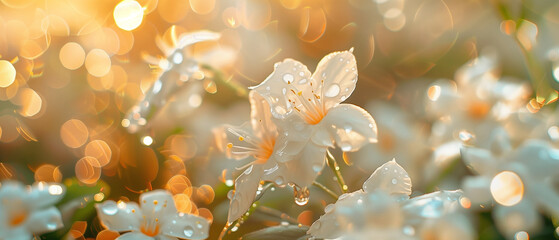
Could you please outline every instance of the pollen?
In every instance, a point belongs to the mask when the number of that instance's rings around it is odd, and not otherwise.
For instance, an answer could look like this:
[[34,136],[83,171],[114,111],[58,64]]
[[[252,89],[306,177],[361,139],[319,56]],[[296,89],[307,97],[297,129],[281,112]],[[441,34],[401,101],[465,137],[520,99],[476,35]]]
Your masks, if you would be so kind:
[[228,143],[227,146],[227,148],[232,148],[233,146],[233,144],[232,143]]
[[239,141],[244,141],[244,137],[240,136],[239,137]]
[[156,201],[155,199],[153,202],[154,205],[157,205],[158,203],[157,199]]

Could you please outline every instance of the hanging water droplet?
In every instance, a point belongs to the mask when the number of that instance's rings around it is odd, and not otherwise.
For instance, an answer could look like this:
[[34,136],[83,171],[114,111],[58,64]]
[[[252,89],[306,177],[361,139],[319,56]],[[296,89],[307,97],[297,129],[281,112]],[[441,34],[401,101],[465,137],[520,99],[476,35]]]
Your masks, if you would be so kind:
[[352,145],[346,142],[343,142],[339,144],[342,151],[347,152],[352,150],[353,149]]
[[276,184],[281,186],[282,185],[284,184],[284,180],[282,176],[278,176],[277,178],[276,176],[275,182]]
[[283,75],[283,78],[284,82],[288,83],[288,84],[292,82],[293,82],[294,78],[294,76],[292,74],[288,73],[287,73]]
[[397,181],[394,177],[391,182],[393,183],[391,184],[397,184]]
[[324,94],[327,97],[333,97],[337,96],[340,92],[340,88],[339,85],[335,84],[332,84],[327,90]]
[[187,237],[192,237],[194,234],[194,228],[193,230],[192,226],[189,226],[189,225],[185,227],[184,230],[184,235]]
[[116,203],[112,202],[107,202],[102,208],[103,213],[105,213],[107,215],[115,215],[118,211],[118,209]]
[[294,191],[294,195],[295,203],[300,206],[303,206],[307,204],[309,200],[309,196],[310,194],[309,190],[305,187],[301,188],[295,185],[293,187]]

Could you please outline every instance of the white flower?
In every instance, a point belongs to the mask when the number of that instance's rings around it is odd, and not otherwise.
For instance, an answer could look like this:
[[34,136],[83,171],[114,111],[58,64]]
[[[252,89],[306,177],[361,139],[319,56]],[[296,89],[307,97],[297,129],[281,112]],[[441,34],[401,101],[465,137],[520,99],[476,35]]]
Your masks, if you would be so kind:
[[538,208],[553,215],[559,215],[559,193],[553,185],[553,180],[559,178],[559,173],[555,170],[559,169],[559,150],[552,147],[550,143],[541,140],[533,139],[527,140],[517,147],[513,148],[505,131],[501,129],[493,131],[490,150],[481,148],[467,147],[462,148],[461,154],[464,161],[478,176],[472,176],[464,179],[463,186],[466,195],[470,200],[473,208],[479,206],[490,207],[494,202],[498,203],[494,211],[495,221],[503,234],[510,237],[519,231],[534,231],[538,229],[541,219],[538,213]]
[[279,127],[285,131],[279,137],[290,139],[276,152],[279,156],[279,161],[285,162],[304,148],[313,145],[321,147],[334,147],[334,143],[344,151],[355,151],[368,142],[376,142],[377,132],[376,123],[368,112],[361,108],[351,104],[340,104],[350,96],[356,87],[357,77],[357,70],[355,58],[351,51],[333,52],[325,57],[318,63],[316,71],[311,75],[306,66],[292,59],[287,59],[280,63],[276,63],[274,72],[260,84],[252,88],[266,99],[270,105],[273,117],[284,120],[278,122]]
[[498,127],[514,113],[524,106],[526,98],[530,93],[528,85],[500,78],[495,54],[483,54],[479,57],[472,60],[459,69],[455,75],[455,81],[445,80],[439,80],[432,83],[427,91],[426,108],[428,114],[437,119],[432,128],[432,145],[438,146],[451,141],[461,141],[480,146],[486,146],[492,129]]
[[269,110],[269,104],[258,93],[251,91],[248,96],[251,103],[251,121],[239,127],[227,125],[215,130],[217,145],[226,153],[227,157],[235,159],[246,159],[250,161],[250,165],[237,179],[235,183],[235,193],[232,197],[229,212],[228,221],[232,222],[242,216],[251,206],[255,197],[260,181],[270,181],[281,187],[289,183],[299,186],[306,192],[306,186],[311,185],[324,163],[326,149],[316,146],[308,147],[301,151],[297,152],[292,161],[284,162],[278,161],[278,146],[286,145],[278,142],[287,140],[278,136],[278,130]]
[[65,187],[57,184],[49,184],[42,182],[35,183],[31,186],[26,188],[21,184],[17,182],[6,181],[1,184],[0,189],[0,239],[20,239],[27,240],[32,239],[33,234],[41,234],[59,229],[63,226],[60,211],[53,205],[61,199],[65,192]]
[[326,213],[313,223],[308,232],[314,237],[332,239],[330,238],[349,239],[369,239],[372,234],[378,239],[473,239],[473,230],[468,220],[461,212],[459,201],[462,195],[461,191],[444,191],[436,192],[409,199],[411,192],[411,180],[406,171],[393,160],[379,167],[363,185],[363,189],[352,193],[342,195],[335,204],[328,205],[325,209]]
[[165,55],[166,59],[147,58],[148,62],[161,67],[162,73],[153,84],[145,93],[143,99],[130,109],[125,118],[121,124],[128,129],[129,132],[134,133],[148,124],[148,120],[156,116],[162,107],[174,96],[186,98],[186,101],[177,100],[178,104],[170,106],[169,114],[162,119],[177,118],[191,112],[201,104],[203,87],[201,80],[205,78],[201,68],[201,64],[206,64],[215,68],[219,68],[233,61],[235,57],[233,53],[226,48],[216,48],[217,50],[205,52],[205,55],[197,56],[193,56],[189,51],[190,46],[199,42],[214,41],[220,39],[220,34],[208,31],[199,31],[195,32],[183,34],[177,38],[176,46],[169,46],[158,38],[158,45]]
[[118,239],[122,240],[129,239],[175,239],[179,238],[184,239],[204,239],[208,237],[209,225],[208,221],[201,217],[177,212],[173,198],[171,194],[164,190],[156,190],[144,193],[140,197],[140,206],[133,202],[126,203],[119,201],[118,203],[111,200],[106,201],[100,204],[96,204],[97,212],[101,222],[108,229],[119,232],[131,232],[121,235]]

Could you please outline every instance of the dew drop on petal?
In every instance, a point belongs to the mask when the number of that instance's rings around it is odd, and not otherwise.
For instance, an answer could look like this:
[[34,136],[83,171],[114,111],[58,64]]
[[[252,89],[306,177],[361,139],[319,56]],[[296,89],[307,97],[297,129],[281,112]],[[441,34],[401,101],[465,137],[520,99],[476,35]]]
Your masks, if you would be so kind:
[[327,90],[325,93],[325,96],[328,97],[334,97],[338,95],[340,93],[340,89],[339,85],[335,84],[332,84]]
[[294,76],[292,74],[288,73],[287,73],[283,75],[283,78],[284,82],[288,83],[288,84],[292,82],[293,82],[294,78]]
[[47,229],[51,230],[55,230],[57,226],[58,225],[54,222],[50,222],[46,224]]
[[392,184],[397,184],[397,180],[394,178],[391,180]]
[[116,203],[111,202],[107,202],[102,208],[103,213],[105,213],[107,215],[115,215],[117,213],[118,209]]
[[318,172],[321,171],[322,167],[322,165],[320,164],[314,164],[312,167],[312,168],[314,172]]
[[284,180],[282,176],[278,176],[277,178],[276,176],[275,182],[277,185],[281,185],[284,184]]
[[190,226],[186,226],[184,229],[184,235],[187,237],[192,237],[194,233],[194,229]]
[[407,225],[409,226],[404,226],[403,229],[403,233],[406,235],[411,236],[415,235],[415,229],[411,226]]

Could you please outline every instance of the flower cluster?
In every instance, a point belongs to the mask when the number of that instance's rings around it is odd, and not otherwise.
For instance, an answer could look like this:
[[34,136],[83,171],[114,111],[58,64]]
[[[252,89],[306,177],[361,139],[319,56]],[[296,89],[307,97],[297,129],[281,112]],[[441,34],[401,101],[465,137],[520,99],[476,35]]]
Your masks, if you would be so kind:
[[249,167],[236,179],[235,192],[231,200],[228,222],[232,222],[242,216],[252,204],[261,181],[270,181],[281,187],[287,184],[294,187],[296,200],[302,204],[308,202],[308,188],[324,166],[327,148],[338,146],[343,151],[356,151],[367,143],[376,142],[377,133],[376,124],[370,114],[363,109],[351,104],[339,104],[349,97],[355,88],[357,80],[357,74],[355,58],[351,50],[332,53],[324,57],[318,64],[316,71],[312,75],[305,65],[290,58],[275,64],[273,73],[259,85],[251,88],[249,96],[251,104],[251,122],[239,127],[225,126],[216,130],[218,145],[231,159],[252,159]]

